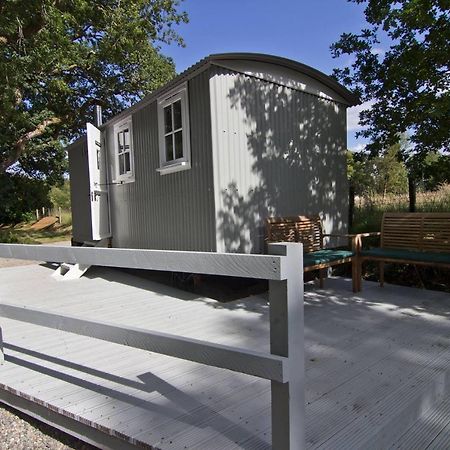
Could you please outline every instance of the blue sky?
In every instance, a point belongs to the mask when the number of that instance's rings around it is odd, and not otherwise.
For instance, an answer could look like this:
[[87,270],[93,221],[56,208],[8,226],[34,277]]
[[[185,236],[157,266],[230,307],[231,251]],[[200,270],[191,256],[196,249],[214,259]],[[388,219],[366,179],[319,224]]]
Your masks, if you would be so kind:
[[[331,43],[337,40],[342,32],[358,32],[364,25],[363,6],[340,0],[184,0],[181,8],[187,12],[190,20],[188,24],[177,27],[177,32],[185,39],[186,47],[182,48],[174,45],[163,46],[163,53],[173,58],[178,72],[182,71],[210,53],[235,52],[241,51],[267,53],[294,59],[311,66],[327,74],[331,73],[334,67],[345,65],[351,60],[347,57],[341,60],[334,60],[329,49]],[[360,138],[357,142],[354,136],[357,126],[358,107],[348,110],[348,148],[355,148],[363,142]]]

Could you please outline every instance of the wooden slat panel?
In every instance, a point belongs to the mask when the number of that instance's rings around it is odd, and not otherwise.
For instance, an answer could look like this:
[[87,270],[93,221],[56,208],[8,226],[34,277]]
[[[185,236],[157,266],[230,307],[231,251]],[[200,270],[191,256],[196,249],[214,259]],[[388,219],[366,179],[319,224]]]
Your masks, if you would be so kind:
[[381,244],[383,248],[397,248],[414,250],[432,252],[450,252],[450,213],[385,213],[383,217],[382,228],[382,235]]
[[267,242],[302,242],[304,254],[320,250],[322,247],[322,226],[320,216],[290,216],[286,217],[271,217],[267,219]]

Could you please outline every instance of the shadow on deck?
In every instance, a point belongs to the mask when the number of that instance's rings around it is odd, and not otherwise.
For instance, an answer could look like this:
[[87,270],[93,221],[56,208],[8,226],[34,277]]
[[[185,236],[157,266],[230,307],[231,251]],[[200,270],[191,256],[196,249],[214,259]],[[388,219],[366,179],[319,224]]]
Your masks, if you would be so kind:
[[[6,360],[0,371],[1,399],[7,403],[99,446],[124,449],[131,445],[164,449],[253,449],[270,448],[270,382],[248,376],[72,334],[3,319]],[[305,294],[306,381],[307,448],[431,448],[450,439],[450,405],[447,399],[450,385],[450,295],[389,285],[382,289],[374,283],[365,283],[360,294],[352,294],[350,279],[328,279],[323,291],[307,284]],[[268,298],[264,295],[222,303],[112,269],[93,268],[88,277],[68,282],[58,282],[50,277],[51,269],[43,266],[32,265],[0,270],[0,300],[99,320],[172,333],[260,351],[269,351]]]

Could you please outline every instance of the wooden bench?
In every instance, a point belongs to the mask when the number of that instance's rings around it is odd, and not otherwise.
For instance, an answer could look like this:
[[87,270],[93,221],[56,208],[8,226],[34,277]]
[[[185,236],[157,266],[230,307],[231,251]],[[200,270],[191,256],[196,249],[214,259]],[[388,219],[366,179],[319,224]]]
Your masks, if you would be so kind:
[[[352,274],[353,292],[357,291],[358,274],[357,270],[358,266],[356,262],[356,251],[358,235],[340,234],[324,234],[322,223],[320,216],[300,216],[276,217],[271,217],[266,220],[266,243],[277,242],[299,242],[303,243],[304,260],[304,271],[307,272],[315,270],[319,270],[320,287],[323,287],[323,281],[326,268],[347,263],[352,263]],[[352,251],[328,248],[324,248],[324,239],[327,237],[348,237],[352,238]]]
[[[361,287],[362,265],[364,261],[371,260],[379,262],[379,272],[380,286],[384,285],[384,263],[390,263],[409,264],[450,268],[450,213],[384,213],[382,220],[381,232],[373,233],[367,233],[360,235],[358,246],[358,291]],[[380,248],[362,249],[361,237],[381,235]]]

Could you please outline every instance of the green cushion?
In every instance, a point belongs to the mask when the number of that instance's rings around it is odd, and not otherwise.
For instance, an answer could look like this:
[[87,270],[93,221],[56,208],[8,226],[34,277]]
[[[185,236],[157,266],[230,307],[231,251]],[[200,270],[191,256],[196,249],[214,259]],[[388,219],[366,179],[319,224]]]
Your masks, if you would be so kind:
[[450,253],[426,252],[417,251],[404,249],[395,249],[373,248],[374,249],[365,250],[361,252],[362,257],[363,256],[380,257],[396,259],[402,259],[406,260],[415,261],[435,263],[446,263],[450,264]]
[[321,250],[304,254],[304,266],[314,266],[314,265],[330,263],[341,259],[348,258],[354,256],[353,252],[345,250],[323,249]]

